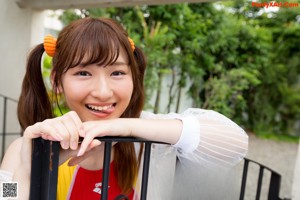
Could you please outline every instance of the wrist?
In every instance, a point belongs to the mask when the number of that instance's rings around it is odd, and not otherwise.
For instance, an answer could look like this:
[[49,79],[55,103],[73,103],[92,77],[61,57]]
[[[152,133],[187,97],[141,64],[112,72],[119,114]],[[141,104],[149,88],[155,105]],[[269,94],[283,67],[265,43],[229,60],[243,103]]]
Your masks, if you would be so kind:
[[109,129],[111,130],[108,130],[112,136],[129,137],[138,137],[137,135],[133,134],[134,126],[136,123],[135,118],[118,118],[109,120],[110,122]]

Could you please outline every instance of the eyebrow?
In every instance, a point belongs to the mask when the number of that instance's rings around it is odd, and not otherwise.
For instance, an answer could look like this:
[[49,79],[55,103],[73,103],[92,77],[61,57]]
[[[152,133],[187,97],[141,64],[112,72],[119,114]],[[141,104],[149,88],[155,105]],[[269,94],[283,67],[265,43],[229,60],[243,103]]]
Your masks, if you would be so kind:
[[122,61],[116,61],[116,62],[111,65],[128,65],[128,64]]

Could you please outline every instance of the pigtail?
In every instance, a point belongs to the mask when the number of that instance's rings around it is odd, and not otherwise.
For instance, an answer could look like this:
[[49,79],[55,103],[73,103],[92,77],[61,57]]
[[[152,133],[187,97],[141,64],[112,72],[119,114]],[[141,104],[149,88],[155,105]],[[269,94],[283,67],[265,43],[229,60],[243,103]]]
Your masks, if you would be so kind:
[[128,195],[132,190],[132,188],[137,177],[138,171],[138,167],[135,149],[133,143],[129,142],[123,142],[115,144],[114,151],[114,163],[115,167],[114,169],[118,182],[123,194]]
[[[143,82],[146,68],[147,64],[146,58],[144,53],[143,52],[139,47],[135,46],[134,55],[136,62],[138,68],[140,73],[138,78],[139,78],[142,85],[140,86],[141,88],[141,93],[143,97],[140,97],[140,99],[137,104],[139,108],[137,109],[141,111],[142,111],[144,104],[145,99],[144,95],[144,87]],[[143,155],[144,145],[144,143],[140,143],[140,148],[137,160],[138,162],[138,168],[140,167],[142,155]],[[140,116],[140,112],[139,111],[139,115],[138,118]]]
[[[138,156],[136,156],[135,148],[133,143],[128,143],[122,142],[115,145],[114,151],[115,173],[120,187],[123,193],[127,195],[131,192],[134,183],[136,179],[138,174],[138,170],[140,166],[144,145],[143,143],[140,144],[140,148]],[[121,117],[126,118],[139,118],[139,117],[144,105],[144,88],[143,84],[144,74],[146,67],[146,61],[145,57],[143,53],[139,48],[135,46],[134,52],[134,58],[136,63],[135,68],[131,69],[137,71],[133,74],[136,74],[136,81],[135,89],[139,95],[133,95],[130,104],[125,111]]]
[[43,79],[41,66],[42,58],[44,51],[43,44],[39,44],[32,50],[28,58],[25,76],[23,80],[21,93],[18,104],[18,109],[17,111],[19,122],[24,131],[28,126],[35,124],[34,123],[42,121],[48,118],[53,118],[52,108]]
[[138,67],[140,71],[140,75],[142,78],[143,80],[144,78],[144,76],[146,68],[146,58],[144,54],[140,48],[136,47],[135,46],[134,55],[135,59]]

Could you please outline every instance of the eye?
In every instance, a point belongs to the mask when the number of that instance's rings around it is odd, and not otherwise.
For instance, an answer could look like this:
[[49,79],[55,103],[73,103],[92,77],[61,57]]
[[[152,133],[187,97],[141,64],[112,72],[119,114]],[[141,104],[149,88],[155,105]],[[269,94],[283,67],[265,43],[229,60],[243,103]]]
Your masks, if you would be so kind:
[[119,76],[127,74],[126,73],[122,71],[115,71],[113,72],[112,72],[111,76]]
[[89,72],[85,71],[78,71],[80,72],[76,72],[75,75],[80,76],[90,76],[91,74]]

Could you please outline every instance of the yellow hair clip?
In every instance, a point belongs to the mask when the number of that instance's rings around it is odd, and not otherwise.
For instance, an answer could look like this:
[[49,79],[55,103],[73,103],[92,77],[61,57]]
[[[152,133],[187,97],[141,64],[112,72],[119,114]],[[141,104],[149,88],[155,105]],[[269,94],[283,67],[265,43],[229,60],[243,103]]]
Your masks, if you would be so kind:
[[53,37],[53,36],[49,34],[50,35],[46,35],[44,38],[44,48],[46,53],[51,57],[53,57],[55,53],[56,47],[56,43],[57,39]]

